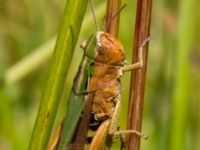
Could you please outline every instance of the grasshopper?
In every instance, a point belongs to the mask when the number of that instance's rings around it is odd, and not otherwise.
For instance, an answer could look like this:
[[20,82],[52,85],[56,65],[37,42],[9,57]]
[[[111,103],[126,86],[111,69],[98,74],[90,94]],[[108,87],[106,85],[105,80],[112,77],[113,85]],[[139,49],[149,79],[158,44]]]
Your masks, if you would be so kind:
[[120,111],[121,99],[120,95],[121,95],[120,77],[122,76],[124,72],[143,67],[143,63],[142,52],[144,47],[149,38],[146,39],[140,47],[138,57],[139,57],[139,61],[129,66],[125,66],[125,62],[126,62],[124,50],[120,42],[114,37],[110,34],[105,32],[100,32],[100,30],[97,34],[97,42],[98,48],[97,46],[98,55],[95,57],[94,62],[95,73],[94,74],[90,81],[89,90],[96,90],[93,97],[92,110],[92,122],[90,122],[90,128],[93,128],[93,126],[98,126],[98,128],[95,136],[94,136],[89,149],[92,150],[101,150],[105,149],[105,146],[109,148],[112,143],[113,136],[119,136],[127,134],[136,134],[142,137],[146,138],[145,136],[138,132],[134,130],[117,131],[117,124],[119,116]]
[[[91,36],[82,46],[84,53],[78,72],[74,80],[73,89],[70,95],[68,105],[68,111],[65,118],[63,127],[60,126],[55,133],[55,137],[49,145],[47,149],[49,150],[56,149],[60,150],[66,148],[66,145],[68,145],[68,149],[83,149],[84,147],[83,142],[81,147],[79,142],[72,143],[73,136],[78,137],[80,132],[85,132],[84,135],[87,136],[87,129],[89,128],[92,130],[97,130],[95,136],[93,137],[88,150],[100,150],[109,149],[112,143],[114,136],[121,136],[127,134],[136,134],[140,136],[145,138],[142,134],[137,131],[133,130],[118,131],[117,128],[118,128],[117,124],[119,116],[120,107],[121,103],[121,91],[120,78],[124,72],[143,67],[143,48],[150,38],[145,39],[141,46],[139,50],[138,57],[138,62],[131,65],[125,66],[126,58],[124,49],[121,43],[112,35],[106,32],[99,30],[96,19],[93,7],[92,0],[89,0],[93,15],[97,30],[97,32]],[[82,119],[79,123],[85,126],[85,128],[81,130],[82,126],[78,125],[82,111],[84,108],[84,104],[88,107],[83,111],[87,112],[85,116],[83,115]],[[87,137],[82,137],[84,144]],[[76,136],[74,133],[74,130],[78,132]],[[68,129],[68,135],[65,134]],[[62,129],[61,138],[60,133]],[[79,130],[77,131],[76,126]],[[87,119],[84,117],[87,116]]]

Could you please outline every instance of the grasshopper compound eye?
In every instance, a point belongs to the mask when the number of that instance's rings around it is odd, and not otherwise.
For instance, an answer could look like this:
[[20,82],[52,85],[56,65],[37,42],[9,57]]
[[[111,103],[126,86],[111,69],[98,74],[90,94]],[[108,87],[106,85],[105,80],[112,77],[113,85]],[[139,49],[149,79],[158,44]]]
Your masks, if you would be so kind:
[[97,51],[99,55],[107,55],[107,54],[109,50],[108,44],[103,43],[97,47]]

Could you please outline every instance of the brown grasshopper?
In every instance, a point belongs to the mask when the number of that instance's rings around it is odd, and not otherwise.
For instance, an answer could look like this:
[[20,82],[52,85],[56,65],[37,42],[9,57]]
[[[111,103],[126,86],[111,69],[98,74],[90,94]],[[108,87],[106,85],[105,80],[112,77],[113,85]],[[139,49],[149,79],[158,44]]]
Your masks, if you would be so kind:
[[[86,137],[79,138],[79,134],[83,134],[80,132],[86,131],[88,128],[92,130],[96,130],[96,132],[89,144],[89,150],[100,150],[109,149],[115,136],[120,136],[128,134],[136,134],[141,137],[146,138],[146,137],[137,131],[133,130],[126,130],[122,131],[118,130],[117,122],[119,117],[121,101],[121,89],[120,78],[124,72],[129,71],[143,67],[143,48],[149,40],[150,38],[145,39],[143,43],[141,44],[138,55],[138,62],[131,65],[125,66],[126,58],[124,49],[121,43],[112,35],[108,33],[103,31],[99,31],[93,7],[92,0],[89,0],[92,11],[97,28],[97,32],[94,34],[81,46],[84,50],[84,54],[80,68],[76,77],[74,86],[73,95],[76,96],[85,94],[84,95],[85,102],[87,105],[88,101],[90,105],[86,106],[84,111],[88,114],[82,117],[82,121],[80,121],[78,126],[78,119],[75,123],[78,128],[73,130],[78,133],[74,134],[75,138],[76,137],[74,141],[67,142],[69,150],[76,149],[83,149],[84,145],[86,141]],[[49,150],[56,149],[59,138],[59,133],[61,130],[61,126],[60,129],[53,140],[52,144],[49,144]],[[80,88],[84,80],[86,70],[88,74],[87,84],[83,84],[88,86],[85,92],[80,92]],[[82,135],[87,137],[87,131]],[[85,126],[82,130],[81,124]],[[79,142],[80,138],[83,142]]]

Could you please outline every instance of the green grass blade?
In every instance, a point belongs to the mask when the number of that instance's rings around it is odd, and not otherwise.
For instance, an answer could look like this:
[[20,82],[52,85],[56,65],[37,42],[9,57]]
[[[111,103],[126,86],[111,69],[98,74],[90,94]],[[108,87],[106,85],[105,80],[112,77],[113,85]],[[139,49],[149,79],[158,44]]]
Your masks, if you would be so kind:
[[[15,64],[8,68],[5,73],[5,76],[2,76],[2,79],[0,79],[1,80],[5,83],[6,86],[14,84],[19,81],[33,72],[47,61],[52,55],[56,40],[56,36],[55,36],[43,43],[37,48],[32,52],[19,61]],[[82,32],[84,35],[86,31],[87,33],[87,29],[91,29],[94,25],[94,21],[92,17],[91,16],[91,12],[88,12],[85,17],[84,20],[82,27]],[[97,7],[95,11],[98,18],[102,18],[105,11],[104,8],[105,6],[103,2],[102,4]],[[81,39],[82,41],[82,38],[79,38],[79,40]],[[78,44],[77,47],[80,47]],[[77,59],[76,61],[73,62],[77,62]]]
[[71,60],[73,51],[75,47],[78,37],[86,8],[87,4],[87,0],[67,0],[65,9],[64,16],[60,30],[57,40],[51,65],[51,69],[47,81],[46,87],[45,87],[39,110],[30,142],[29,149],[35,150],[35,149],[39,150],[43,150],[45,149],[49,139],[55,118],[58,107],[59,102],[61,98],[63,89],[64,87],[65,79]]
[[43,64],[52,56],[53,48],[55,44],[55,40],[56,38],[54,37],[39,47],[30,54],[22,59],[18,62],[12,66],[7,69],[5,75],[5,83],[7,86],[15,83],[32,72]]
[[186,1],[182,0],[181,2],[180,9],[180,16],[178,26],[178,38],[177,36],[178,42],[178,50],[176,54],[176,60],[175,79],[174,95],[173,100],[172,106],[173,106],[172,112],[173,116],[170,142],[170,148],[171,150],[175,150],[179,149],[181,150],[185,149],[186,145],[186,126],[188,118],[187,117],[188,95],[189,95],[188,90],[189,92],[188,84],[189,86],[189,68],[190,70],[189,61],[189,54],[192,49],[193,39],[194,41],[195,27],[195,22],[197,18],[195,18],[195,16],[197,12],[194,11],[199,9],[195,6],[198,6],[197,1],[198,0],[194,0]]

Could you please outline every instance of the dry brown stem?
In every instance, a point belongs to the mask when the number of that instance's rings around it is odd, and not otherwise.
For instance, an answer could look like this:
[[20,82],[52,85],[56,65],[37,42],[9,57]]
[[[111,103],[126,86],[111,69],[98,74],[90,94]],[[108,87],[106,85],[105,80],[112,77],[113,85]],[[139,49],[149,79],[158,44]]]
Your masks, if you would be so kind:
[[[132,129],[134,130],[141,131],[142,123],[143,108],[144,102],[145,81],[146,75],[147,64],[148,48],[148,44],[146,44],[144,48],[143,55],[143,59],[144,65],[141,69],[137,69],[132,71],[131,80],[130,94],[129,101],[128,125],[128,129]],[[133,55],[133,63],[138,61],[138,52],[139,48],[143,42],[148,36],[149,38],[151,15],[152,0],[138,0],[137,3],[136,21],[135,26],[134,44]],[[127,141],[126,145],[126,149],[129,150],[139,150],[140,146],[140,139],[141,138],[136,135],[130,135]]]

